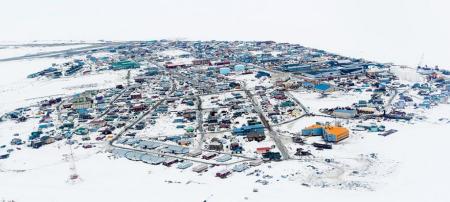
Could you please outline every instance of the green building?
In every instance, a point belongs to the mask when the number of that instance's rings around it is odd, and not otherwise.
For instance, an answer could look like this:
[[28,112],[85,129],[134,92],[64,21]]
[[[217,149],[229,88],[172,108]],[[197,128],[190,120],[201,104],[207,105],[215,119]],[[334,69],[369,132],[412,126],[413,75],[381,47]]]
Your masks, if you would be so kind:
[[118,70],[131,69],[140,68],[139,62],[138,64],[137,62],[130,60],[123,60],[118,62],[112,63],[111,68],[113,70]]

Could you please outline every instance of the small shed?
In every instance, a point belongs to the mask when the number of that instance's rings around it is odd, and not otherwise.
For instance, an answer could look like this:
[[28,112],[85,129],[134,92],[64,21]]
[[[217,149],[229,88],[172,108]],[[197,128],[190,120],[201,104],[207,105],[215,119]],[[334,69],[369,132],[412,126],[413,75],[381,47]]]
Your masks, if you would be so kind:
[[170,167],[172,165],[178,162],[178,159],[174,158],[167,158],[163,163],[163,165]]
[[219,177],[223,179],[227,177],[231,174],[231,171],[226,169],[224,170],[222,170],[216,173],[216,177]]
[[209,160],[215,157],[216,155],[217,157],[217,154],[212,152],[208,153],[207,153],[202,156],[202,160],[203,159]]
[[195,129],[193,128],[195,127],[189,126],[185,128],[186,132],[190,132],[190,133],[194,132]]

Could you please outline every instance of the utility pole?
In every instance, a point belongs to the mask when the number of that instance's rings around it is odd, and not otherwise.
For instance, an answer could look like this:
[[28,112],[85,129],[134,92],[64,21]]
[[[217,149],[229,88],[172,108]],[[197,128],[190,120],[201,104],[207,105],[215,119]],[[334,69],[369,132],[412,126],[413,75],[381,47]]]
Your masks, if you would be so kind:
[[130,84],[131,71],[129,70],[128,70],[126,78],[127,80],[127,86],[131,85]]
[[69,145],[70,149],[70,155],[68,160],[70,161],[70,171],[71,173],[68,180],[68,183],[73,184],[77,183],[77,182],[81,181],[81,179],[77,172],[76,166],[75,164],[74,153],[73,155],[72,145]]

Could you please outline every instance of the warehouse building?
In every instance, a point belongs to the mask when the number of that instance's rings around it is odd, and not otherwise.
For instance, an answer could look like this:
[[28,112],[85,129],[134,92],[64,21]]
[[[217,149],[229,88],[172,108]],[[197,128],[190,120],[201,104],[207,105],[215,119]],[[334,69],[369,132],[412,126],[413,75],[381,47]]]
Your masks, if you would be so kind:
[[264,126],[261,124],[254,124],[256,125],[241,126],[243,127],[233,129],[232,134],[238,136],[245,136],[251,134],[264,134]]
[[349,137],[349,131],[347,128],[335,126],[328,126],[330,127],[325,127],[323,138],[326,142],[333,142],[335,143],[340,141]]
[[317,123],[317,124],[312,125],[303,129],[301,132],[302,135],[305,136],[321,136],[325,133],[324,132],[323,126]]
[[325,142],[332,142],[336,143],[340,141],[349,137],[349,130],[346,128],[339,126],[335,126],[323,125],[319,123],[317,123],[308,127],[307,127],[300,132],[304,136],[322,136]]

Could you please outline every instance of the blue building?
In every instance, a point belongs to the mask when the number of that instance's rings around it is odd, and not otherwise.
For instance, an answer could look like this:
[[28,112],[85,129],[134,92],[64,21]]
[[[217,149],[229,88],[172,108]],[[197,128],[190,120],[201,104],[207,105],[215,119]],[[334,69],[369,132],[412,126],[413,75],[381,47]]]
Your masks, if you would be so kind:
[[281,66],[278,68],[282,71],[289,72],[303,72],[310,71],[311,69],[311,65],[307,64],[285,64]]
[[264,126],[261,124],[254,124],[256,125],[241,126],[243,127],[233,129],[232,134],[238,136],[246,136],[253,133],[263,135],[264,133]]
[[83,67],[85,63],[83,61],[79,60],[75,60],[71,67],[65,71],[65,75],[69,76],[74,74],[83,68]]
[[158,106],[158,107],[155,111],[159,113],[164,113],[168,112],[168,106],[164,105],[162,105]]
[[147,76],[153,76],[159,74],[159,70],[156,68],[148,68],[145,74]]
[[426,100],[425,100],[421,103],[419,103],[419,107],[423,108],[428,109],[432,106],[431,105],[430,101]]
[[43,70],[39,72],[38,72],[28,75],[27,79],[28,78],[35,78],[41,76],[52,74],[54,74],[58,72],[59,72],[60,75],[61,73],[58,69],[51,67],[48,68]]
[[259,58],[257,59],[262,63],[275,63],[280,61],[280,59],[275,57],[271,57],[273,56],[269,57],[265,57]]
[[271,74],[263,71],[258,71],[256,75],[255,76],[256,78],[267,77],[271,77]]
[[344,65],[340,66],[343,67],[339,69],[340,73],[344,75],[353,74],[360,74],[365,73],[365,68],[363,66],[356,64],[350,64],[348,65]]
[[321,83],[317,85],[315,85],[314,89],[315,87],[315,91],[316,90],[323,93],[323,92],[327,92],[327,91],[331,90],[331,85],[326,83]]
[[221,68],[219,70],[220,74],[224,75],[228,75],[231,71],[230,68],[226,67]]
[[242,65],[238,64],[240,65],[235,65],[234,67],[234,71],[238,71],[237,72],[241,71],[245,71],[246,69],[247,68],[243,65]]
[[255,57],[250,54],[243,54],[238,57],[238,61],[245,63],[253,63],[255,61]]
[[306,81],[302,83],[302,85],[304,88],[308,88],[309,89],[314,87],[315,85],[313,83],[309,82],[306,82]]
[[314,124],[314,125],[304,128],[301,132],[303,136],[322,136],[324,134],[324,130],[323,126],[318,124]]

